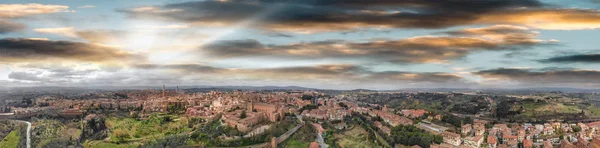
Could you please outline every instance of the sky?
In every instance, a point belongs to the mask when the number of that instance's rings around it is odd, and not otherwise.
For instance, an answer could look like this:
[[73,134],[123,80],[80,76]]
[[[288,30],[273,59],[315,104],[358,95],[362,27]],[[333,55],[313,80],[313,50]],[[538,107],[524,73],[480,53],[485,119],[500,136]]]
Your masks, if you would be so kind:
[[190,86],[199,85],[222,86],[298,86],[329,89],[373,89],[384,90],[408,88],[511,88],[560,87],[600,89],[600,50],[597,46],[600,38],[600,0],[487,0],[483,1],[457,0],[442,1],[436,0],[204,0],[197,1],[179,0],[101,0],[2,0],[0,4],[0,87],[51,86],[79,87],[100,86]]

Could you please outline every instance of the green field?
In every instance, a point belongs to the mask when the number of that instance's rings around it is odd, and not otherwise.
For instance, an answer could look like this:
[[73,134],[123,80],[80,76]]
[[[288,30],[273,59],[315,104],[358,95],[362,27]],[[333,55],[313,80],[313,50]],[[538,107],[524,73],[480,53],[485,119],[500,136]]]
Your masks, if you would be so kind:
[[88,142],[84,143],[84,147],[87,148],[136,148],[140,146],[137,144],[117,144],[100,141],[91,141],[93,142]]
[[334,136],[336,137],[338,145],[343,148],[364,148],[381,147],[376,144],[371,142],[373,140],[367,138],[368,132],[363,128],[359,126],[354,126],[351,130],[347,131],[342,134],[335,134]]
[[[520,114],[527,117],[533,117],[543,115],[547,115],[555,113],[579,113],[583,110],[578,107],[573,105],[565,105],[562,103],[542,103],[526,102],[522,102],[522,106],[514,106],[513,108],[521,108],[525,111]],[[600,115],[600,108],[593,112],[596,113],[594,114]]]
[[600,117],[600,108],[598,107],[593,106],[589,106],[586,111],[586,115],[592,117]]
[[309,122],[305,122],[305,125],[302,127],[295,133],[290,137],[280,144],[282,146],[288,148],[288,147],[297,148],[305,148],[309,146],[312,141],[313,143],[316,139],[317,133],[316,135],[316,130]]
[[305,148],[309,147],[310,143],[306,142],[299,141],[297,140],[292,140],[294,139],[290,140],[286,146],[288,148]]
[[8,134],[0,143],[0,148],[14,148],[18,147],[18,146],[20,139],[19,129],[17,128]]
[[167,135],[190,132],[191,130],[188,126],[188,119],[185,117],[181,117],[170,115],[151,115],[148,119],[142,120],[138,120],[133,118],[113,117],[107,118],[106,125],[110,132],[109,137],[107,142],[103,141],[91,141],[86,143],[86,146],[95,147],[136,147],[149,140],[163,137]]
[[581,112],[581,108],[580,110],[577,106],[567,105],[565,105],[561,103],[555,103],[557,104],[547,105],[534,109],[539,112],[553,112],[555,111],[561,113],[577,113]]

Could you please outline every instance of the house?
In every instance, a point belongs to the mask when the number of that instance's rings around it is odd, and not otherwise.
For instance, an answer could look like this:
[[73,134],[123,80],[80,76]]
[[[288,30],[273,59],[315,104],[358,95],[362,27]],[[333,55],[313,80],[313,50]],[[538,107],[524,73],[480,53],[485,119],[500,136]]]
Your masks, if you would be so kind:
[[600,147],[600,137],[596,136],[595,135],[592,139],[592,146],[595,148],[596,148]]
[[508,147],[509,148],[518,148],[518,142],[515,138],[515,140],[510,140],[506,143]]
[[532,148],[533,146],[533,142],[530,140],[523,140],[523,147],[526,148]]
[[474,148],[480,147],[483,142],[483,136],[476,136],[474,137],[468,137],[464,138],[464,144],[467,146],[472,147],[476,147]]
[[488,135],[498,136],[498,130],[496,129],[492,129],[494,128],[488,130]]
[[577,139],[576,147],[581,148],[590,148],[592,146],[590,142],[584,139],[580,136],[578,136],[578,141]]
[[422,116],[427,113],[428,113],[428,112],[422,109],[410,110],[406,109],[404,110],[400,110],[402,111],[398,112],[406,117],[412,118],[413,119],[418,118]]
[[553,122],[552,125],[553,128],[557,129],[561,127],[561,123],[559,122]]
[[498,130],[506,128],[508,128],[507,124],[496,124],[492,127],[495,129],[499,129]]
[[445,131],[447,132],[442,133],[443,139],[444,142],[455,146],[459,146],[462,142],[461,137],[460,135],[455,133],[449,132]]
[[576,123],[578,124],[576,125],[580,127],[582,131],[586,131],[589,130],[590,126],[589,128],[586,124],[579,122],[580,123]]
[[535,126],[535,130],[542,131],[543,131],[544,127],[544,126],[540,124],[536,124]]
[[532,138],[539,138],[541,135],[541,131],[536,129],[530,132],[532,135],[531,139]]
[[510,141],[518,141],[518,140],[517,136],[512,135],[508,134],[503,134],[503,143],[506,143]]
[[553,148],[553,146],[551,142],[549,141],[544,141],[543,143],[543,147],[541,148]]
[[472,130],[472,125],[470,124],[466,124],[461,126],[461,131],[462,135],[468,135],[466,136],[470,135],[470,134]]
[[554,136],[547,137],[547,140],[555,144],[558,144],[560,141],[560,137],[556,135]]
[[498,144],[497,139],[497,137],[492,135],[489,135],[487,138],[488,148],[496,148],[497,144]]
[[526,135],[526,131],[522,129],[521,129],[519,130],[518,130],[517,134],[517,138],[519,142],[523,142],[524,138],[525,140]]
[[575,148],[577,147],[568,141],[566,140],[561,140],[560,145],[561,148]]
[[475,133],[475,137],[476,136],[484,135],[485,133],[485,125],[483,124],[475,124],[473,125],[474,129],[473,127]]
[[374,125],[389,136],[391,133],[391,129],[381,123],[382,122],[377,121],[373,123],[376,124]]
[[554,129],[551,127],[545,127],[543,130],[544,135],[552,135],[554,133]]

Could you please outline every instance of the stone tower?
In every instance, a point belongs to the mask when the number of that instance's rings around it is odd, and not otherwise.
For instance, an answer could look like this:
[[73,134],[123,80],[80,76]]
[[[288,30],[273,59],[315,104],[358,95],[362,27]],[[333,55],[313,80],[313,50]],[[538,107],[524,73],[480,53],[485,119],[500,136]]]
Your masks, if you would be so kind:
[[164,99],[165,95],[165,88],[166,90],[165,85],[163,85],[162,92],[162,96]]

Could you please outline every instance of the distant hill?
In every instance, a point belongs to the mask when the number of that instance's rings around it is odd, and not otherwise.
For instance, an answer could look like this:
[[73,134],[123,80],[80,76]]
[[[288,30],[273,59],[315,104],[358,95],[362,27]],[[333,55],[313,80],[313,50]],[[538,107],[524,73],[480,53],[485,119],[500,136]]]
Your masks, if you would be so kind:
[[539,88],[516,88],[512,89],[506,88],[478,88],[480,89],[474,88],[410,88],[394,90],[388,90],[388,92],[390,91],[417,92],[417,91],[424,92],[511,92],[520,93],[543,92],[557,92],[576,93],[581,92],[583,93],[600,92],[600,89],[591,89],[571,88],[549,87],[541,87]]
[[[567,92],[565,93],[583,92],[587,93],[594,92],[600,92],[600,89],[565,88],[555,87],[525,88],[408,88],[392,90],[378,90],[362,89],[346,90],[324,89],[295,86],[208,86],[204,85],[184,86],[167,85],[166,88],[171,90],[178,88],[183,90],[190,89],[213,90],[256,90],[254,91],[263,90],[291,90],[302,91],[307,90],[330,91],[355,92],[486,92],[519,93],[544,92]],[[153,89],[162,89],[162,85],[155,86],[103,86],[81,87],[69,87],[51,86],[29,87],[0,87],[0,91],[12,91],[10,92],[19,91],[99,91],[122,90],[126,89],[130,90]]]

